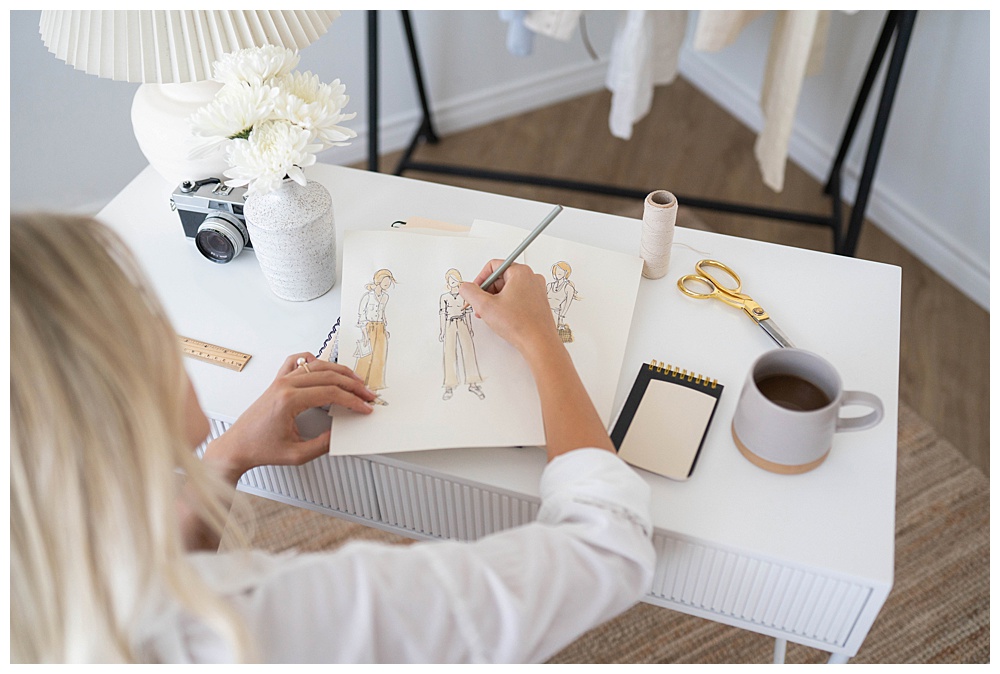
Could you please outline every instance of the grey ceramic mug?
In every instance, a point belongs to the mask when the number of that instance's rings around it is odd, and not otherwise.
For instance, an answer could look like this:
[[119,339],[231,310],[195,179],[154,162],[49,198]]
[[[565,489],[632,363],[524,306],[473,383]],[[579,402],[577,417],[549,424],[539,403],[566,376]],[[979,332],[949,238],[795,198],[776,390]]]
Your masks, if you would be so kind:
[[[865,430],[874,427],[883,419],[884,412],[881,400],[873,394],[861,391],[845,391],[839,374],[829,362],[814,353],[796,348],[786,348],[767,352],[758,358],[751,368],[738,402],[732,426],[734,440],[741,453],[754,464],[769,471],[785,474],[804,473],[817,467],[827,458],[836,432]],[[861,417],[840,417],[841,408],[848,405],[868,406],[871,411]]]

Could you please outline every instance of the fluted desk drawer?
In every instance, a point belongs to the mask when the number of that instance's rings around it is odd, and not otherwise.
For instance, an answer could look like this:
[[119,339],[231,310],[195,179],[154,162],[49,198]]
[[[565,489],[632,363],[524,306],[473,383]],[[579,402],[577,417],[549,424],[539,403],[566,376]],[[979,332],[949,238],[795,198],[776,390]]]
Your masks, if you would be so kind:
[[871,587],[816,572],[713,547],[696,541],[687,540],[656,530],[653,540],[657,555],[657,564],[648,599],[655,604],[746,628],[793,636],[799,643],[809,643],[818,647],[829,646],[844,647],[871,594]]

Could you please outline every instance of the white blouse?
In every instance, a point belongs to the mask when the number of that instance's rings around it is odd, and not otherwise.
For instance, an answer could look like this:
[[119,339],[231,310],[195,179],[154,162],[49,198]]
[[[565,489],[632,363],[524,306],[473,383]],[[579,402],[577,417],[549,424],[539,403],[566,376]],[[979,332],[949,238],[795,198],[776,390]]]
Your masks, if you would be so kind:
[[359,307],[359,312],[358,327],[362,326],[367,322],[385,322],[385,310],[388,299],[388,293],[383,292],[379,296],[374,290],[370,290],[363,295]]
[[[655,555],[653,547],[648,485],[614,454],[599,449],[580,449],[557,457],[545,467],[540,484],[542,504],[535,522],[488,536],[475,542],[431,541],[403,547],[356,541],[330,553],[272,555],[261,552],[228,554],[194,553],[190,558],[207,582],[228,600],[247,625],[261,662],[542,662],[588,630],[624,611],[641,598],[651,584]],[[165,617],[150,649],[164,662],[224,662],[233,659],[226,643],[203,623],[180,613]]]

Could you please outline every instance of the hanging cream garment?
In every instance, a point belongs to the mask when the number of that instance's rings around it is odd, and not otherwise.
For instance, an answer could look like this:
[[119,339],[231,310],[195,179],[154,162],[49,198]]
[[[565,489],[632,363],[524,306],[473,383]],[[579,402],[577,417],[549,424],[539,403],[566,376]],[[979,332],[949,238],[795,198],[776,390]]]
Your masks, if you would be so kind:
[[[765,185],[777,192],[782,191],[789,143],[804,77],[818,73],[822,66],[830,15],[828,10],[777,11],[771,39],[760,101],[764,124],[755,142],[754,151]],[[731,44],[745,27],[763,12],[757,11],[704,11],[700,12],[693,45],[696,51],[718,51]]]
[[[830,14],[829,10],[778,10],[771,40],[760,101],[764,123],[755,144],[755,154],[765,185],[776,191],[782,191],[789,142],[804,77],[818,72],[822,65]],[[633,125],[650,112],[654,86],[670,83],[676,77],[679,54],[684,39],[687,20],[687,11],[626,10],[620,20],[611,47],[606,85],[612,93],[609,127],[614,136],[627,140],[631,138]],[[731,44],[748,24],[764,11],[730,10],[703,10],[698,13],[693,46],[696,51],[718,51]],[[565,41],[570,38],[579,20],[581,11],[528,11],[524,25],[537,33]]]

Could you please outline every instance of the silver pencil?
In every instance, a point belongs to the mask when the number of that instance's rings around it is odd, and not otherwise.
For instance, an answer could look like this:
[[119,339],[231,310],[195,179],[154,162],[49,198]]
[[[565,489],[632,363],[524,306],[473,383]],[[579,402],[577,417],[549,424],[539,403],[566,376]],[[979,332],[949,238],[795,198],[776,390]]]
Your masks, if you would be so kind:
[[557,205],[528,235],[508,257],[504,261],[481,285],[482,290],[488,290],[492,285],[509,267],[514,261],[530,244],[552,221],[563,209],[562,205]]

